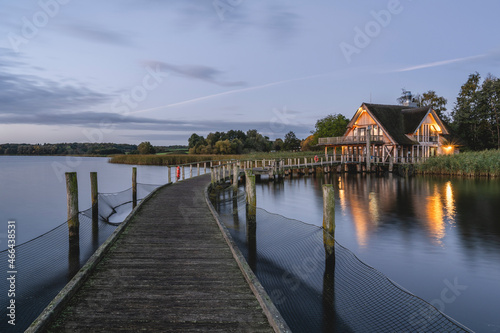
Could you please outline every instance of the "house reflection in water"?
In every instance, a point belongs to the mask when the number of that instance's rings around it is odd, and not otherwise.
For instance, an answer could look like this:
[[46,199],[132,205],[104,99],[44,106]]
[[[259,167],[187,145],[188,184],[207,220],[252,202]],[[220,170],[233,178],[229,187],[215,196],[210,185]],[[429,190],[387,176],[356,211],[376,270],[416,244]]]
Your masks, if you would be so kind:
[[388,178],[379,178],[369,175],[356,175],[344,175],[338,178],[339,194],[339,201],[342,215],[351,215],[359,248],[366,248],[371,237],[380,227],[403,226],[400,231],[420,229],[437,245],[441,245],[446,233],[446,224],[454,224],[456,211],[453,187],[451,182],[432,182],[415,178],[406,179],[389,176]]

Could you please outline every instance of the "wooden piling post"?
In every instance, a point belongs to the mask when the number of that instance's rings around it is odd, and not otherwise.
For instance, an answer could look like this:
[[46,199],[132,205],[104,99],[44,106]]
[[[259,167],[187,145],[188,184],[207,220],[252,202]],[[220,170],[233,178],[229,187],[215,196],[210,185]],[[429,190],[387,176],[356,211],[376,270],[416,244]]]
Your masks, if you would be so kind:
[[66,178],[67,198],[68,222],[69,235],[70,241],[75,238],[79,238],[79,218],[78,197],[78,193],[77,172],[68,172],[64,174]]
[[200,176],[200,163],[197,163],[197,176]]
[[238,163],[234,163],[233,168],[233,189],[237,190],[238,188],[239,172],[239,168]]
[[193,178],[193,174],[192,165],[191,163],[189,167],[190,167],[190,178]]
[[256,209],[256,190],[255,175],[253,175],[250,170],[246,171],[246,188],[245,188],[247,196],[246,200],[248,205],[249,205],[250,211],[250,215],[253,211],[253,215],[255,215]]
[[137,205],[137,168],[135,167],[133,167],[132,172],[132,199],[133,207],[134,209]]
[[366,172],[370,172],[371,167],[370,162],[371,164],[371,150],[370,145],[371,135],[370,130],[372,129],[368,126],[366,133]]
[[90,172],[91,190],[91,194],[92,216],[92,229],[94,230],[99,227],[98,226],[98,185],[97,172]]
[[335,203],[334,188],[332,184],[326,184],[322,186],[323,192],[323,219],[324,239],[325,250],[330,253],[333,249],[335,240]]
[[169,183],[173,182],[171,180],[171,168],[172,167],[168,166],[168,183]]
[[183,165],[181,169],[182,169],[182,180],[185,180],[185,165]]

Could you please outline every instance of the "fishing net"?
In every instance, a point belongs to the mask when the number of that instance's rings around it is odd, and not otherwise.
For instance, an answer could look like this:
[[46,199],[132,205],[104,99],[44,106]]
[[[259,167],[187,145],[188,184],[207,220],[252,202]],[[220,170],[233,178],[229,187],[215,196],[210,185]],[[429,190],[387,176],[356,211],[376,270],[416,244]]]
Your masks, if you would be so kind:
[[470,330],[439,311],[427,302],[403,289],[380,272],[362,262],[350,251],[335,241],[319,227],[271,213],[257,207],[256,216],[249,216],[246,211],[244,192],[240,190],[236,196],[226,190],[216,194],[213,203],[230,233],[256,275],[292,330],[296,332],[470,332]]
[[[6,297],[10,287],[10,282],[5,278],[0,279],[0,290],[5,293],[0,302],[0,332],[15,332],[24,331],[87,261],[96,250],[113,232],[132,210],[132,188],[116,193],[98,193],[98,215],[97,228],[93,228],[92,213],[92,207],[78,214],[80,226],[79,237],[79,247],[70,246],[67,221],[53,229],[29,241],[15,247],[15,260],[14,264],[15,278],[15,297]],[[160,185],[137,184],[137,200],[141,200]],[[0,252],[0,267],[4,273],[14,270],[9,267],[8,249]],[[10,299],[15,299],[15,326],[8,324],[7,309]]]

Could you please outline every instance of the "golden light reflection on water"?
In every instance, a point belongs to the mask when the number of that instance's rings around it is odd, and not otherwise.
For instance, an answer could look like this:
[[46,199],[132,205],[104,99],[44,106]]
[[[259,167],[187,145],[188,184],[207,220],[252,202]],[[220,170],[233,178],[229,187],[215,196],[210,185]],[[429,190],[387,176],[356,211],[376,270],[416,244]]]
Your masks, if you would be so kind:
[[445,234],[444,216],[443,209],[443,205],[441,200],[441,196],[437,185],[434,185],[433,192],[431,195],[426,198],[427,203],[426,206],[426,219],[427,229],[430,235],[437,244],[442,244],[441,241]]
[[422,229],[436,245],[442,246],[447,229],[447,223],[454,223],[456,211],[453,186],[451,182],[422,186],[415,182],[406,184],[412,186],[410,190],[413,194],[408,202],[404,203],[397,200],[398,192],[396,187],[382,186],[373,191],[373,184],[360,182],[356,183],[344,178],[339,178],[339,196],[341,209],[344,214],[349,211],[352,218],[358,243],[361,248],[367,247],[371,235],[379,227],[384,215],[395,209],[395,205],[407,205],[421,222]]
[[356,230],[356,234],[358,242],[359,248],[364,248],[368,245],[369,236],[373,228],[373,224],[371,223],[369,211],[366,208],[366,204],[361,200],[355,200],[350,203],[351,205],[353,222]]
[[379,208],[380,210],[377,194],[373,192],[370,192],[369,197],[369,209],[371,220],[377,226],[380,218]]
[[454,223],[455,221],[456,208],[455,205],[454,195],[452,186],[451,181],[448,181],[445,185],[445,200],[446,216],[450,223]]

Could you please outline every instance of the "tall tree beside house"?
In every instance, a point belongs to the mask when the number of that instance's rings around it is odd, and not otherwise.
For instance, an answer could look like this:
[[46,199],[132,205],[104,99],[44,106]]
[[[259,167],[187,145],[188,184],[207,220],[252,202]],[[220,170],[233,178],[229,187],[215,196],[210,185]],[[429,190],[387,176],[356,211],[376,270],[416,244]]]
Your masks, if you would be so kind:
[[331,114],[318,120],[315,125],[315,131],[311,132],[314,134],[314,139],[311,143],[311,145],[317,144],[318,138],[331,137],[338,137],[343,136],[346,131],[349,119],[341,114]]
[[419,106],[429,106],[433,108],[433,109],[437,114],[440,118],[442,120],[449,121],[449,117],[444,113],[448,110],[446,109],[447,99],[443,97],[437,95],[435,91],[431,90],[428,91],[423,93],[421,99],[421,105]]
[[499,99],[500,91],[499,79],[489,75],[481,85],[481,75],[477,72],[470,75],[467,81],[462,86],[456,101],[452,116],[455,129],[468,148],[472,150],[480,150],[492,148],[500,148],[500,125],[499,121],[500,103]]
[[[415,103],[417,107],[421,107],[428,106],[433,108],[433,109],[441,119],[447,122],[450,122],[450,118],[445,114],[446,110],[447,99],[443,97],[437,95],[435,91],[431,90],[425,92],[421,95],[417,93],[416,95],[412,96],[411,102]],[[406,93],[405,89],[402,89],[402,94],[397,100],[400,105],[403,105],[406,100]]]
[[481,90],[478,95],[478,104],[479,112],[485,119],[489,134],[488,146],[500,149],[500,79],[488,74],[488,76],[482,84]]
[[155,154],[156,152],[154,148],[151,144],[150,142],[146,141],[141,143],[140,143],[137,148],[140,154]]

